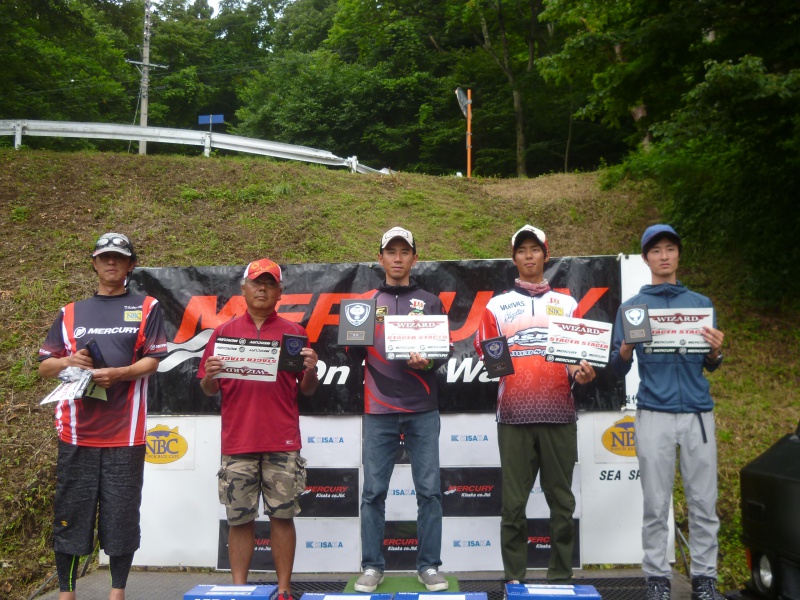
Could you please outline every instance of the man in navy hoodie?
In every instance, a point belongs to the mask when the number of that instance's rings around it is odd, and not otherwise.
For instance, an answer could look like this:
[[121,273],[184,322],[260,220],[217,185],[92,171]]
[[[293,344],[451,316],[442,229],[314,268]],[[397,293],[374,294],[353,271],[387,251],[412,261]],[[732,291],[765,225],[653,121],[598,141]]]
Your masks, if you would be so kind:
[[652,283],[641,288],[640,293],[623,303],[616,317],[611,365],[617,375],[624,376],[630,369],[635,351],[640,376],[635,426],[637,451],[644,502],[642,538],[644,553],[642,568],[647,580],[647,600],[669,600],[671,571],[667,558],[669,508],[673,493],[676,447],[680,445],[680,470],[684,485],[689,517],[692,593],[692,600],[722,600],[716,588],[719,519],[716,513],[717,489],[717,457],[712,400],[703,370],[714,371],[722,362],[723,333],[716,328],[716,314],[711,327],[704,327],[702,335],[711,349],[707,354],[677,353],[648,353],[642,344],[629,345],[623,340],[622,314],[626,306],[644,304],[650,309],[714,309],[709,299],[684,287],[676,278],[682,246],[680,237],[670,225],[658,224],[646,229],[641,240],[642,258],[651,270]]

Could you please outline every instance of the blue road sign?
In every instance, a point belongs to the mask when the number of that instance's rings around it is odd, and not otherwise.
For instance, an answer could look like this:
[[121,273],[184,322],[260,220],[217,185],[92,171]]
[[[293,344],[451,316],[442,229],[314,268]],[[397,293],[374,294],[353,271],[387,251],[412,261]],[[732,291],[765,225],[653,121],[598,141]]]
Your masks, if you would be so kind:
[[198,117],[198,124],[204,125],[207,124],[215,124],[224,123],[224,115],[202,115]]

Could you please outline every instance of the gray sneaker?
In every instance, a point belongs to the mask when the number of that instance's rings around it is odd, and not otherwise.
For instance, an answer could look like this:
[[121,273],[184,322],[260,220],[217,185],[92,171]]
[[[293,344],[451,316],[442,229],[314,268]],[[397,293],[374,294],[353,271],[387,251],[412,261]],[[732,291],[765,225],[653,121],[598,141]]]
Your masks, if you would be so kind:
[[432,592],[448,590],[449,582],[439,573],[437,569],[433,567],[429,567],[421,570],[418,574],[418,581],[426,586],[427,590]]
[[371,593],[375,592],[376,588],[384,581],[384,575],[382,571],[376,568],[368,567],[363,572],[361,576],[356,581],[353,588],[358,592]]

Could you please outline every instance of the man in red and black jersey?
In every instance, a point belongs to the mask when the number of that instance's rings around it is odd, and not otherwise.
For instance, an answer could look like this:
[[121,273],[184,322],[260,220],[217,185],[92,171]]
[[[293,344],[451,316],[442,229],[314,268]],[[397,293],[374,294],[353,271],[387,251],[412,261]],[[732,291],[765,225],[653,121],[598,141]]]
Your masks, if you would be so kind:
[[226,356],[216,355],[215,345],[220,337],[265,341],[275,349],[282,343],[284,334],[308,337],[304,328],[279,316],[276,309],[283,290],[281,266],[267,258],[249,263],[240,282],[247,309],[243,315],[234,318],[216,328],[206,346],[197,375],[203,392],[208,395],[221,394],[222,462],[218,475],[219,501],[225,505],[229,529],[228,548],[233,584],[246,584],[255,545],[255,520],[258,515],[259,496],[263,496],[264,511],[270,521],[270,539],[279,589],[279,600],[291,600],[291,584],[296,542],[296,534],[293,518],[300,512],[298,497],[304,491],[306,481],[305,460],[300,456],[301,442],[299,423],[298,391],[307,396],[313,395],[319,384],[316,367],[318,359],[315,350],[306,346],[298,351],[303,359],[303,370],[299,372],[273,369],[262,380],[249,376],[232,376],[225,373]]
[[[55,408],[56,426],[59,436],[56,495],[54,505],[54,548],[60,588],[59,600],[73,600],[79,557],[92,553],[95,521],[99,510],[98,531],[100,544],[110,559],[111,583],[110,600],[123,599],[129,571],[140,542],[139,512],[143,481],[148,378],[157,369],[159,360],[166,355],[166,338],[162,311],[155,297],[130,295],[126,287],[128,277],[136,265],[136,254],[128,237],[118,233],[106,233],[97,240],[91,262],[98,278],[98,291],[90,298],[66,305],[60,311],[39,351],[39,374],[54,379],[67,366],[93,370],[92,380],[98,388],[81,398],[59,401]],[[96,364],[85,346],[94,339],[105,364]]]
[[524,581],[527,567],[527,527],[526,506],[537,476],[541,472],[541,485],[550,510],[551,549],[547,578],[550,583],[567,583],[572,577],[571,557],[574,545],[573,514],[576,502],[571,488],[574,465],[577,460],[577,416],[571,386],[588,384],[596,376],[593,367],[585,360],[578,365],[565,365],[545,360],[550,316],[572,317],[578,303],[570,296],[553,291],[544,276],[545,265],[550,260],[549,248],[544,231],[527,224],[514,234],[511,240],[512,258],[519,273],[513,289],[494,297],[487,305],[475,338],[475,346],[479,356],[483,357],[481,341],[500,336],[506,336],[514,368],[514,374],[502,377],[499,385],[497,405],[498,438],[502,477],[501,549],[506,581],[518,583]]

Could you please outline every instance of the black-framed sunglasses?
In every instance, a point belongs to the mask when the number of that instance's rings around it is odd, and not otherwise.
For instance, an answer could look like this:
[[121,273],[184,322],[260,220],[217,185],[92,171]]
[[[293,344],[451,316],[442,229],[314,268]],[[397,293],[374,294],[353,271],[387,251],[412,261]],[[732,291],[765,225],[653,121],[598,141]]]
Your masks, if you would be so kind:
[[106,248],[110,246],[113,247],[125,249],[130,251],[131,249],[130,243],[123,238],[119,237],[112,237],[108,238],[102,238],[97,241],[95,247],[96,250]]

